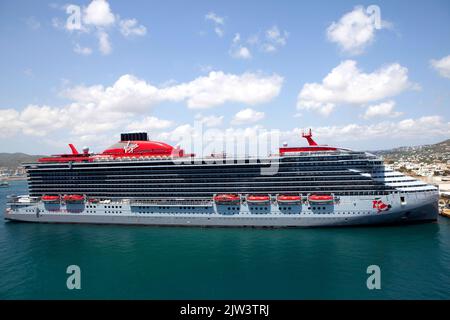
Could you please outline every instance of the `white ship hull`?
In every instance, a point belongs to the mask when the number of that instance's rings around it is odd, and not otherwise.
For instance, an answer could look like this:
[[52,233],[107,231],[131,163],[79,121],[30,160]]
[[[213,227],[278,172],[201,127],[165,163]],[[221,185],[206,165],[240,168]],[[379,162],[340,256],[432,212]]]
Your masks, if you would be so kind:
[[299,204],[284,204],[273,201],[268,204],[253,204],[243,203],[232,205],[220,205],[212,202],[200,204],[167,204],[131,203],[125,200],[106,203],[50,204],[41,201],[33,203],[26,202],[10,204],[5,214],[5,218],[12,221],[51,223],[121,224],[130,225],[187,226],[253,227],[312,227],[390,224],[413,222],[432,221],[437,219],[438,211],[438,191],[433,191],[410,193],[398,193],[374,198],[389,204],[389,208],[381,211],[373,205],[374,196],[342,196],[338,201],[326,204],[313,204],[306,202]]

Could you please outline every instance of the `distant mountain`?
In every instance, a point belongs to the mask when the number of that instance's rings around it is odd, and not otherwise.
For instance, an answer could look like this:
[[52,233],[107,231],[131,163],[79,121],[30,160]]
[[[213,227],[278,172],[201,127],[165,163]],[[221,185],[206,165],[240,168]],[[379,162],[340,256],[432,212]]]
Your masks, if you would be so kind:
[[30,155],[23,153],[0,153],[0,167],[6,167],[12,169],[16,169],[21,163],[26,162],[33,162],[42,157],[44,156],[40,155]]
[[450,160],[450,139],[434,144],[409,147],[401,147],[388,150],[373,151],[373,153],[377,155],[382,156],[387,160],[393,161],[404,160],[415,160],[427,163],[436,162],[446,162]]

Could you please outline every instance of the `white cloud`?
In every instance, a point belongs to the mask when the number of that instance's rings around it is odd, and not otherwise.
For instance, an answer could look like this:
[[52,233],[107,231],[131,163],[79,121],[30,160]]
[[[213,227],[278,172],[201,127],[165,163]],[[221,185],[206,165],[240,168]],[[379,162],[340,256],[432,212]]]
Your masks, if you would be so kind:
[[273,53],[277,51],[282,47],[286,45],[289,34],[287,31],[281,31],[276,24],[270,28],[265,31],[264,36],[260,37],[260,35],[256,34],[249,36],[245,42],[245,45],[241,44],[241,36],[238,32],[233,39],[232,44],[230,51],[231,56],[235,58],[239,58],[248,59],[252,57],[250,48],[259,50],[260,51],[268,53]]
[[126,128],[131,131],[141,131],[146,132],[156,130],[160,130],[165,129],[173,125],[173,121],[165,120],[150,116],[148,116],[141,120],[131,122]]
[[179,126],[172,130],[171,131],[158,133],[155,138],[160,141],[171,142],[178,142],[183,139],[189,139],[194,138],[194,139],[198,137],[200,133],[196,131],[194,127],[192,125],[188,124],[184,124]]
[[72,100],[85,105],[93,105],[100,111],[107,110],[117,112],[142,112],[147,110],[149,106],[159,102],[157,94],[157,88],[131,75],[123,75],[112,86],[106,87],[99,85],[94,85],[89,87],[83,86],[78,86],[66,89],[63,93],[64,96]]
[[[217,106],[229,102],[245,103],[250,105],[264,103],[269,101],[279,94],[283,80],[279,75],[265,76],[260,74],[246,73],[240,75],[228,74],[219,71],[210,73],[206,76],[199,77],[189,82],[158,87],[148,83],[131,75],[125,75],[119,78],[113,85],[106,87],[100,85],[71,87],[64,90],[62,96],[71,100],[69,104],[60,107],[29,105],[20,111],[12,109],[0,109],[0,136],[7,136],[19,133],[35,136],[43,136],[59,130],[64,130],[64,134],[72,134],[78,137],[109,132],[115,132],[120,129],[147,130],[159,130],[164,129],[172,125],[171,121],[163,120],[148,116],[142,119],[142,115],[150,111],[151,106],[163,102],[185,102],[189,108],[204,108]],[[221,116],[207,116],[200,119],[207,126],[211,127],[220,125],[223,120]]]
[[434,59],[430,61],[431,66],[443,77],[450,78],[450,55],[447,56],[442,58],[438,60],[434,60]]
[[97,134],[101,132],[114,130],[125,125],[133,114],[128,112],[117,112],[105,109],[91,103],[74,102],[70,104],[62,107],[57,107],[33,105],[26,106],[23,110],[19,111],[11,109],[0,110],[0,124],[3,129],[0,132],[2,136],[7,135],[3,130],[13,133],[22,132],[22,134],[41,137],[58,130],[63,130],[65,134],[73,134],[78,136],[89,134]]
[[213,12],[209,12],[209,13],[205,15],[205,20],[210,21],[214,24],[214,31],[219,37],[223,37],[224,33],[224,31],[223,27],[225,23],[223,17],[219,16],[215,13]]
[[277,48],[272,44],[268,43],[264,43],[263,45],[263,49],[264,51],[269,53],[272,52],[276,52],[277,50]]
[[327,29],[327,36],[329,41],[337,43],[341,48],[344,51],[351,54],[361,54],[368,45],[374,41],[376,30],[386,27],[390,24],[384,21],[379,21],[379,26],[377,21],[379,12],[370,12],[370,14],[362,7],[356,7],[353,11],[349,12],[342,16],[338,22],[333,22]]
[[281,32],[278,27],[278,26],[275,25],[266,31],[266,38],[267,40],[275,45],[281,46],[285,46],[287,42],[287,39],[289,35],[287,31],[285,31]]
[[208,156],[212,153],[220,153],[224,150],[227,155],[238,154],[260,154],[266,156],[270,152],[265,152],[264,145],[258,145],[258,139],[263,140],[267,134],[267,130],[265,130],[261,127],[256,125],[251,127],[237,128],[233,127],[222,130],[215,128],[206,129],[198,126],[193,126],[189,124],[185,124],[179,126],[173,130],[156,135],[157,140],[167,141],[179,145],[187,151],[192,152],[197,156]]
[[0,109],[0,137],[5,137],[14,136],[17,132],[21,130],[23,126],[23,124],[19,119],[19,112],[13,109]]
[[235,44],[236,44],[240,42],[241,38],[240,33],[236,33],[232,41],[234,45]]
[[205,19],[208,20],[212,21],[216,24],[220,25],[224,25],[224,18],[219,16],[213,12],[208,12],[210,13],[206,14]]
[[200,65],[199,67],[199,71],[203,73],[208,73],[214,70],[214,67],[211,65]]
[[[440,140],[448,139],[450,132],[450,123],[440,116],[433,115],[412,119],[413,118],[396,121],[391,120],[387,121],[386,120],[368,125],[364,125],[353,123],[336,126],[325,126],[311,127],[315,140],[320,144],[325,144],[334,146],[355,148],[361,150],[369,150],[386,149],[403,145],[416,145],[430,143],[434,143]],[[304,127],[280,132],[280,141],[286,141],[292,146],[304,145],[306,142],[301,138],[301,134],[304,129],[309,129],[310,127]]]
[[283,78],[275,74],[271,76],[264,76],[260,74],[250,73],[245,73],[240,75],[228,74],[220,72],[210,72],[207,77],[200,77],[188,83],[173,87],[167,90],[167,94],[184,95],[189,108],[207,108],[223,104],[227,102],[234,102],[252,105],[265,103],[271,100],[279,94],[283,82]]
[[224,30],[223,29],[219,27],[215,27],[214,30],[216,34],[220,37],[223,37],[224,33]]
[[236,58],[243,59],[249,59],[252,57],[250,52],[248,48],[246,47],[239,47],[238,49],[233,52],[232,56]]
[[246,108],[236,113],[232,121],[232,124],[237,124],[235,125],[254,123],[259,121],[263,119],[265,115],[264,112],[259,112],[254,110],[250,108]]
[[92,49],[88,47],[84,47],[80,46],[77,42],[74,47],[74,52],[78,54],[86,56],[92,54]]
[[371,73],[365,73],[358,69],[356,61],[350,60],[346,60],[336,67],[323,79],[322,83],[306,83],[301,90],[298,96],[297,103],[298,109],[312,110],[326,116],[330,114],[338,104],[347,104],[360,105],[380,100],[397,95],[406,90],[418,87],[409,81],[408,76],[408,69],[396,63],[385,66]]
[[[411,143],[415,144],[428,143],[437,139],[447,139],[450,133],[450,123],[439,116],[427,116],[416,119],[407,119],[399,121],[383,121],[375,124],[367,125],[350,124],[339,126],[324,126],[311,128],[318,143],[345,147],[358,145],[357,149],[367,150],[384,149],[399,145],[399,143]],[[239,147],[239,142],[246,141],[248,146],[253,147],[264,144],[270,139],[271,152],[276,153],[284,140],[292,146],[299,146],[305,143],[301,137],[302,128],[295,128],[291,130],[266,130],[259,125],[236,128],[232,127],[222,130],[215,128],[206,130],[200,127],[184,124],[170,131],[160,133],[156,136],[157,140],[165,141],[179,144],[189,152],[193,152],[197,155],[208,155],[213,151],[217,152],[226,151],[227,155],[236,154],[253,153]],[[259,155],[268,155],[265,151],[258,151]],[[237,147],[229,149],[230,146]]]
[[64,127],[64,125],[69,119],[63,110],[54,107],[46,106],[28,105],[18,116],[17,121],[21,123],[21,128],[23,132],[28,135],[43,136],[49,131],[59,129]]
[[385,121],[371,125],[365,125],[351,124],[343,126],[329,126],[313,128],[314,135],[325,141],[329,140],[335,142],[344,141],[360,141],[383,138],[408,139],[422,138],[425,132],[427,138],[432,137],[447,137],[450,133],[450,123],[445,121],[442,117],[434,115],[421,117],[417,119],[405,119],[397,122],[391,121]]
[[289,36],[288,32],[286,31],[281,32],[278,27],[279,26],[274,25],[266,31],[265,36],[265,43],[262,44],[262,47],[263,51],[268,52],[274,52],[278,50],[278,48],[286,45],[288,36]]
[[[119,127],[124,127],[125,122],[119,119],[115,121],[105,122],[99,121],[94,124],[93,121],[81,121],[78,125],[73,127],[71,131],[72,134],[79,136],[95,134],[111,131]],[[94,128],[91,126],[95,126]]]
[[[104,55],[109,55],[112,51],[112,46],[110,40],[110,34],[111,30],[118,30],[124,37],[137,36],[144,36],[147,32],[147,28],[139,23],[136,19],[132,18],[126,19],[121,19],[119,15],[113,12],[107,0],[92,0],[88,5],[81,10],[78,5],[66,5],[62,7],[56,6],[55,8],[64,10],[66,15],[70,14],[70,20],[65,15],[66,23],[57,17],[52,18],[52,26],[58,29],[69,31],[79,36],[80,34],[94,36],[97,38],[99,51]],[[92,53],[92,49],[88,48],[81,48],[76,46],[74,49],[75,52],[83,55],[88,55]],[[79,10],[79,22],[76,17]]]
[[135,19],[126,19],[124,20],[119,21],[120,31],[125,37],[136,35],[134,36],[142,36],[146,35],[147,31],[146,27],[142,25],[138,25],[138,21]]
[[[258,125],[243,127],[231,127],[221,130],[214,128],[207,129],[184,123],[169,131],[155,133],[152,138],[158,141],[162,141],[174,144],[178,144],[188,152],[194,152],[197,156],[204,155],[209,155],[213,152],[225,151],[228,155],[237,154],[257,154],[265,157],[268,153],[277,153],[283,141],[287,141],[292,146],[305,145],[300,133],[305,128],[295,128],[291,130],[268,130]],[[446,122],[441,116],[426,116],[415,119],[407,119],[399,121],[383,121],[375,124],[367,125],[350,124],[338,126],[331,126],[311,127],[317,143],[346,147],[357,146],[356,149],[367,150],[385,149],[403,144],[416,144],[431,143],[439,139],[447,139],[450,133],[450,122]],[[259,150],[259,146],[265,144],[270,136],[269,150]],[[240,145],[239,142],[245,142],[247,147]],[[97,139],[100,135],[94,135],[93,140]],[[85,141],[91,143],[91,137]],[[254,150],[256,145],[258,150]],[[389,139],[393,137],[397,139]]]
[[[199,139],[201,133],[197,131],[197,127],[187,124],[181,125],[170,131],[159,131],[170,127],[173,123],[167,120],[163,120],[149,116],[142,117],[142,112],[124,109],[120,110],[109,109],[108,101],[90,102],[91,96],[83,100],[79,99],[63,107],[57,107],[29,105],[22,110],[6,109],[0,109],[0,136],[3,138],[21,134],[38,137],[36,142],[41,141],[63,148],[65,143],[70,140],[80,144],[110,144],[120,130],[157,131],[154,138],[163,141],[179,141],[190,135],[195,139]],[[315,136],[320,143],[343,146],[358,145],[365,150],[390,146],[405,142],[414,144],[429,143],[436,139],[447,139],[450,134],[450,123],[440,116],[432,115],[413,119],[404,119],[399,121],[385,120],[371,125],[350,124],[338,126],[324,126],[312,128]],[[238,129],[232,127],[224,130],[219,130],[215,127],[221,124],[224,116],[209,116],[197,115],[196,119],[212,130],[208,135],[210,140],[217,141],[213,144],[216,151],[221,151],[221,141],[231,141],[244,138],[264,137],[265,132],[261,126],[246,127]],[[302,143],[299,137],[301,131],[298,127],[292,130],[280,131],[280,141],[287,141],[292,145],[298,145]],[[237,115],[242,122],[251,125],[251,121],[259,118],[255,110]],[[91,95],[95,95],[104,90],[102,86],[92,89]],[[51,140],[46,138],[49,133],[54,133]],[[111,92],[110,101],[115,99],[113,92]],[[54,136],[62,138],[54,140]],[[187,151],[191,151],[188,144]]]
[[152,105],[165,101],[179,102],[186,101],[188,107],[194,109],[214,107],[229,102],[243,103],[253,105],[268,102],[278,95],[281,89],[283,78],[277,75],[267,76],[251,73],[245,73],[240,75],[226,74],[220,71],[214,71],[205,76],[199,77],[189,82],[159,88],[131,75],[122,76],[110,87],[105,88],[100,85],[88,87],[81,86],[70,89],[65,92],[66,96],[75,100],[87,103],[94,103],[113,110],[123,110],[142,111]]
[[225,116],[216,116],[214,115],[204,116],[201,114],[197,114],[195,117],[196,121],[198,121],[202,124],[207,127],[216,127],[221,125],[223,121],[224,117]]
[[239,33],[236,33],[232,41],[232,44],[230,50],[230,54],[233,58],[240,59],[251,59],[252,57],[250,50],[246,47],[240,44],[241,38]]
[[109,36],[106,32],[102,31],[99,31],[97,35],[98,36],[99,44],[99,48],[100,52],[104,55],[107,55],[111,53],[112,49],[111,44],[109,40]]
[[391,101],[384,102],[376,105],[373,105],[369,106],[363,116],[364,119],[370,119],[376,117],[391,117],[389,118],[397,117],[403,114],[404,113],[400,112],[394,111],[395,106],[395,102],[391,100]]
[[110,8],[109,3],[105,0],[94,0],[84,9],[83,22],[88,25],[92,25],[98,27],[106,27],[111,25],[115,23],[115,17]]

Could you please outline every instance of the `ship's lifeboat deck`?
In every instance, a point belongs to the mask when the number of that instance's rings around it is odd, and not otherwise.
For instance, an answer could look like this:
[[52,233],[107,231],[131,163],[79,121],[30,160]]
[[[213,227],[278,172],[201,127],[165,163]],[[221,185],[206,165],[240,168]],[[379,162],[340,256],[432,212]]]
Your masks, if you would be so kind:
[[[45,195],[40,198],[45,203],[57,203],[62,200],[67,203],[82,203],[86,201],[90,203],[96,203],[100,200],[93,198],[86,198],[84,195],[72,194],[62,196],[54,195]],[[243,195],[237,194],[217,194],[213,196],[213,201],[218,204],[229,204],[231,205],[240,204],[243,197]],[[309,203],[316,203],[331,204],[339,200],[332,194],[310,194],[306,197]],[[303,197],[299,194],[278,194],[275,199],[278,204],[301,204]],[[267,204],[271,202],[271,195],[267,194],[251,194],[245,196],[245,199],[248,204]]]

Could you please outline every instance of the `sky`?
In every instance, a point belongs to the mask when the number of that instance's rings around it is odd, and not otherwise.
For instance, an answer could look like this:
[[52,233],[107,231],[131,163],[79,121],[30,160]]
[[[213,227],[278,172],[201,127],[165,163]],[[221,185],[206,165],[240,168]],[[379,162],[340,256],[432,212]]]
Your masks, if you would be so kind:
[[364,150],[384,149],[401,146],[434,143],[450,138],[450,1],[250,1],[226,0],[170,1],[69,0],[60,2],[0,0],[0,13],[0,152],[25,152],[31,154],[51,154],[68,152],[67,143],[89,147],[97,153],[117,141],[121,132],[147,131],[151,138],[190,149],[185,142],[185,136],[198,137],[209,133],[209,140],[222,141],[244,137],[263,137],[268,131],[277,133],[280,140],[292,146],[305,144],[300,131],[311,128],[318,143]]

